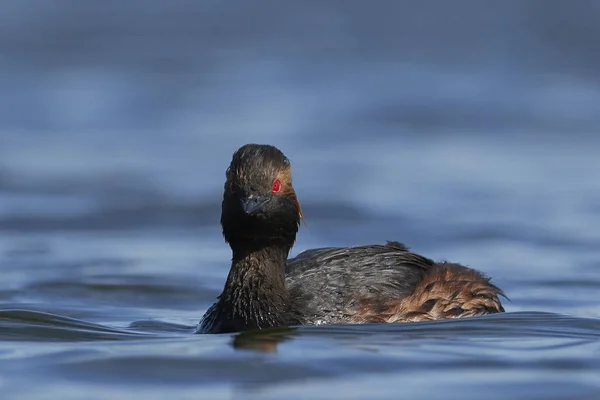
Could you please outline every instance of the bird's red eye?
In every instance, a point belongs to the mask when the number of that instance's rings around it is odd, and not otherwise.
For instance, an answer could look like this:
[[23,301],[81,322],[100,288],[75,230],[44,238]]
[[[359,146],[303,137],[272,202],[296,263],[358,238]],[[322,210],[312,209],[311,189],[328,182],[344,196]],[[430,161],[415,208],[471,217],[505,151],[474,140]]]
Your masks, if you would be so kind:
[[277,179],[273,182],[272,187],[272,192],[274,193],[278,193],[280,191],[281,187],[280,181],[281,180]]

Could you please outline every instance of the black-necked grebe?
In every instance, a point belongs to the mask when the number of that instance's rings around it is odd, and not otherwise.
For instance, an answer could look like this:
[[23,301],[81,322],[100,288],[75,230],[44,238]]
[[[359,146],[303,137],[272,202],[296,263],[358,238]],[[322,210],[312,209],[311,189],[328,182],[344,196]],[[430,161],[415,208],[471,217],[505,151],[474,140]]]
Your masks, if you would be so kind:
[[291,325],[334,323],[408,322],[473,316],[505,312],[498,297],[504,294],[480,272],[458,264],[443,262],[438,263],[412,252],[399,242],[389,242],[384,245],[371,245],[341,248],[327,248],[308,250],[291,259],[287,259],[290,250],[294,244],[302,213],[292,182],[290,162],[278,148],[267,145],[248,144],[236,151],[227,172],[222,205],[221,223],[224,237],[232,249],[232,265],[223,290],[217,301],[205,314],[198,328],[199,333],[224,333]]

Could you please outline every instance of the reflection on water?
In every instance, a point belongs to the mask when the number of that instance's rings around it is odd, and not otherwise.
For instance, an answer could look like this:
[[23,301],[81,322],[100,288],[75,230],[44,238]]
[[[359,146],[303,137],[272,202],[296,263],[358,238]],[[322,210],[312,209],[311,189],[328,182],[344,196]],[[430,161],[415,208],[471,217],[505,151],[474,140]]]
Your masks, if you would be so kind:
[[[63,380],[92,388],[125,384],[140,391],[158,385],[183,394],[189,386],[218,392],[231,385],[238,396],[249,390],[254,396],[272,398],[272,392],[279,393],[283,385],[289,385],[292,391],[299,382],[315,379],[316,387],[306,386],[302,393],[333,398],[335,393],[319,394],[320,382],[331,381],[334,388],[342,381],[353,382],[363,376],[386,377],[415,395],[419,392],[410,382],[429,377],[427,394],[434,389],[443,391],[446,379],[460,371],[471,378],[462,381],[462,391],[477,382],[512,384],[520,389],[512,392],[516,397],[524,390],[535,390],[546,397],[554,392],[543,388],[557,372],[562,374],[561,381],[577,392],[593,394],[594,375],[600,365],[595,354],[600,336],[600,320],[564,316],[559,314],[532,312],[499,314],[490,316],[422,323],[282,328],[228,335],[191,335],[193,327],[159,322],[140,321],[125,329],[117,329],[47,313],[4,309],[0,314],[2,327],[0,356],[32,371],[46,371],[41,382]],[[27,341],[30,346],[18,353],[6,346],[17,341]],[[19,381],[28,378],[15,376],[6,362],[3,372]],[[491,398],[506,398],[506,387],[501,394],[491,394]],[[521,371],[516,375],[507,375],[506,371]],[[442,377],[441,382],[432,378],[436,375]],[[234,354],[226,348],[238,350]]]

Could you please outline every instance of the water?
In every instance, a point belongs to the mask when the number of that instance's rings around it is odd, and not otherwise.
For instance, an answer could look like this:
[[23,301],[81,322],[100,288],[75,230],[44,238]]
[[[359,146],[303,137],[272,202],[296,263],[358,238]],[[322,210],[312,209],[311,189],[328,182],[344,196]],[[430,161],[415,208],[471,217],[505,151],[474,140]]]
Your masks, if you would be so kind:
[[[4,1],[0,15],[0,104],[0,382],[3,398],[94,399],[140,396],[147,398],[301,398],[596,399],[600,394],[600,215],[599,109],[598,2],[433,2],[253,2],[132,1],[125,3],[49,2]],[[299,327],[233,335],[192,335],[193,328],[221,290],[231,258],[218,224],[224,171],[234,150],[246,142],[271,143],[281,148],[292,161],[295,184],[308,225],[301,228],[293,254],[312,247],[400,241],[433,258],[459,261],[484,271],[507,293],[506,314],[452,321],[393,325]]]

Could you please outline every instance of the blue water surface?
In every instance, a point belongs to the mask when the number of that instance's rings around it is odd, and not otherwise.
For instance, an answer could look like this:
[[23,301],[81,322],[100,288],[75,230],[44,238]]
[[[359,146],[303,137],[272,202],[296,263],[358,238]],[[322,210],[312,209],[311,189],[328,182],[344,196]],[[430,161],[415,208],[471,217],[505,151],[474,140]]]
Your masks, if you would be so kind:
[[[414,2],[385,1],[223,2],[136,0],[125,2],[28,1],[8,0],[0,13],[0,298],[0,385],[3,399],[110,399],[114,398],[177,399],[598,399],[600,394],[600,56],[597,50],[599,3],[594,1]],[[431,258],[457,261],[481,270],[506,292],[505,314],[449,321],[386,325],[295,327],[228,335],[192,335],[195,325],[222,289],[231,257],[218,225],[224,173],[233,152],[247,142],[276,144],[291,159],[295,186],[306,219],[292,253],[315,247],[400,241]]]

